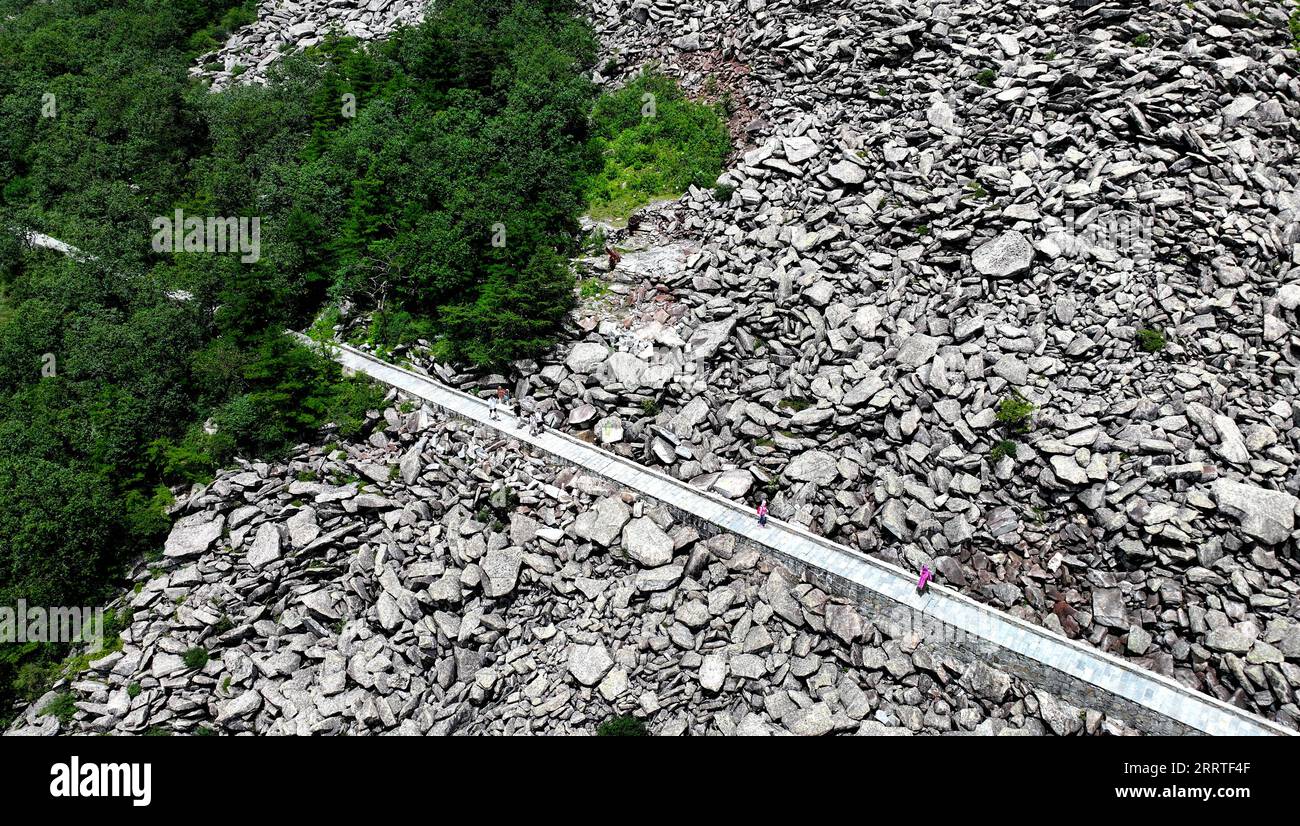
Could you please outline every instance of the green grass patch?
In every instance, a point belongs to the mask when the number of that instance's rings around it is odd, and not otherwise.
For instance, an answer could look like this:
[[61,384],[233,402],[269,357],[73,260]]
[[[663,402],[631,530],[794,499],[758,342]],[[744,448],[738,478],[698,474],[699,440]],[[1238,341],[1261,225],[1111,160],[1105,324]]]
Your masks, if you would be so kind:
[[608,719],[599,725],[597,732],[597,736],[648,736],[648,732],[643,721],[631,715],[623,715]]
[[187,650],[183,655],[183,660],[187,668],[192,669],[200,669],[207,665],[210,659],[209,653],[206,649],[199,647],[194,647]]
[[38,711],[39,716],[53,716],[59,719],[65,725],[71,723],[78,709],[75,705],[75,695],[70,691],[66,691],[59,694]]
[[334,342],[334,328],[341,320],[341,311],[337,305],[331,304],[323,310],[308,330],[308,337],[320,343],[326,344]]
[[983,87],[991,87],[998,76],[995,70],[986,68],[978,73],[975,77],[976,82]]
[[1015,441],[1004,439],[994,445],[989,454],[991,459],[996,462],[1004,458],[1016,459],[1018,451],[1018,445]]
[[1166,338],[1163,332],[1158,329],[1152,328],[1144,328],[1138,330],[1136,334],[1137,343],[1144,352],[1151,353],[1155,353],[1163,350],[1166,345]]
[[585,299],[595,300],[605,297],[609,292],[609,285],[601,279],[592,277],[585,279],[580,282],[579,291],[582,298]]
[[1006,397],[1000,401],[996,414],[996,420],[1012,432],[1024,432],[1029,429],[1031,418],[1037,408],[1017,391],[1010,396]]
[[635,210],[655,200],[677,197],[690,186],[707,187],[718,178],[730,144],[726,123],[718,107],[689,101],[673,79],[654,71],[643,73],[622,88],[599,99],[592,112],[590,153],[605,160],[601,169],[587,179],[585,189],[591,217],[601,220],[623,221]]

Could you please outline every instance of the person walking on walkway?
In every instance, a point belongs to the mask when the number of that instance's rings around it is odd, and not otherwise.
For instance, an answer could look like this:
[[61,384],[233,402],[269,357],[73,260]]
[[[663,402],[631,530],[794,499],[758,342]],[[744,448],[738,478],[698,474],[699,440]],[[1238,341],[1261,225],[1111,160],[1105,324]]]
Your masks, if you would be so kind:
[[923,565],[921,571],[917,586],[918,595],[924,593],[926,587],[929,581],[932,577],[932,573],[928,566]]
[[498,396],[494,395],[489,398],[489,416],[491,420],[496,421],[499,419],[498,412],[499,401]]
[[757,509],[757,518],[759,526],[766,526],[768,513],[768,508],[767,501],[764,497]]

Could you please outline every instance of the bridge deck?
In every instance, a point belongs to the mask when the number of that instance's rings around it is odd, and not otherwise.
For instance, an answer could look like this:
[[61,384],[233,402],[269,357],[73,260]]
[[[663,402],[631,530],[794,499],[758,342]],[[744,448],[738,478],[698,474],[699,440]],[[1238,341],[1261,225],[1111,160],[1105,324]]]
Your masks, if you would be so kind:
[[992,644],[1196,730],[1213,735],[1288,735],[1290,730],[1091,647],[1066,638],[975,601],[944,586],[931,583],[923,597],[915,592],[915,575],[787,523],[770,519],[767,527],[759,527],[749,509],[552,429],[532,437],[518,420],[502,412],[500,421],[490,420],[487,403],[414,372],[394,366],[345,345],[330,347],[331,355],[345,367],[420,398],[441,409],[492,428],[715,525],[763,547],[847,581],[865,590]]

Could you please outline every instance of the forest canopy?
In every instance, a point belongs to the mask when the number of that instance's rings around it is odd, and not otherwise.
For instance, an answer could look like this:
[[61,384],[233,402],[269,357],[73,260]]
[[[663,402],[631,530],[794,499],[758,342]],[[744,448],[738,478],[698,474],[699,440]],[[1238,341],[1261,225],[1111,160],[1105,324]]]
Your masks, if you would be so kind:
[[[190,73],[195,61],[256,15],[255,0],[0,0],[0,568],[0,604],[101,605],[120,585],[125,561],[158,552],[170,523],[171,489],[205,481],[235,457],[275,458],[332,424],[341,439],[359,434],[383,394],[287,336],[347,303],[373,318],[369,337],[382,349],[420,337],[431,341],[439,358],[496,368],[551,348],[575,297],[569,258],[578,251],[579,217],[585,212],[623,211],[716,178],[727,148],[726,127],[712,108],[688,102],[670,79],[651,73],[602,98],[591,78],[597,43],[571,0],[445,0],[431,6],[422,23],[370,44],[331,34],[314,48],[276,60],[266,84],[236,85],[217,94]],[[57,674],[57,647],[0,643],[0,723],[14,701],[40,691]],[[171,217],[258,228],[255,255],[159,246],[155,224]],[[82,251],[70,256],[27,243],[26,230],[43,232]],[[658,98],[651,118],[639,108],[646,92]]]
[[[188,74],[194,59],[247,17],[248,5],[222,0],[54,0],[40,4],[0,0],[0,367],[0,604],[95,605],[115,588],[124,562],[162,546],[172,485],[200,482],[235,456],[274,457],[333,422],[343,438],[357,431],[382,398],[374,386],[343,378],[333,363],[298,345],[283,330],[304,329],[325,302],[352,299],[365,307],[424,319],[451,357],[496,364],[548,347],[573,295],[567,261],[583,206],[580,176],[591,165],[586,121],[597,92],[589,79],[595,41],[569,3],[534,0],[492,4],[450,0],[388,42],[366,46],[339,37],[278,63],[271,82],[212,93]],[[175,212],[260,220],[260,256],[249,264],[233,254],[196,254],[154,249],[152,221]],[[39,687],[32,672],[53,667],[49,646],[0,645],[0,718],[19,687]],[[24,229],[36,229],[78,247],[85,255],[68,256],[24,244]]]

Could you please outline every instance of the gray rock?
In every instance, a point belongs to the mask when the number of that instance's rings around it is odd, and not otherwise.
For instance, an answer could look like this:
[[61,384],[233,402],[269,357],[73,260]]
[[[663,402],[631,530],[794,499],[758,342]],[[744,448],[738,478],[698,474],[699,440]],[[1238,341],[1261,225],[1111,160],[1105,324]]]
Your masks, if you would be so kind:
[[784,473],[787,477],[795,481],[812,482],[819,485],[828,485],[839,476],[839,472],[836,458],[830,453],[819,450],[810,450],[795,457],[786,465]]
[[1210,630],[1205,637],[1204,643],[1207,648],[1216,651],[1244,654],[1251,650],[1254,640],[1238,629],[1230,626],[1226,626]]
[[701,685],[706,691],[717,692],[722,689],[727,673],[727,663],[726,658],[718,654],[710,654],[705,656],[700,668],[699,677]]
[[164,557],[181,558],[197,556],[208,550],[217,539],[221,537],[225,522],[225,517],[219,514],[215,515],[207,512],[202,512],[181,518],[173,526],[164,546]]
[[568,658],[568,672],[584,686],[596,686],[615,664],[604,644],[590,645],[573,644],[569,647]]
[[280,558],[280,548],[281,542],[279,530],[274,524],[268,522],[260,525],[252,545],[246,556],[245,560],[250,567],[257,569],[264,567]]
[[786,714],[782,719],[782,724],[793,734],[800,736],[822,736],[833,730],[834,725],[833,716],[829,706],[825,703],[816,703],[806,708],[797,708]]
[[1300,500],[1289,494],[1221,478],[1214,481],[1212,488],[1219,510],[1239,520],[1245,533],[1268,544],[1277,544],[1286,540],[1294,528],[1294,511]]
[[964,678],[970,690],[976,695],[984,699],[994,702],[1001,702],[1011,687],[1011,678],[1003,672],[995,669],[982,662],[976,661],[967,671]]
[[610,547],[622,533],[624,527],[631,517],[631,512],[627,505],[618,496],[610,496],[599,501],[594,508],[594,522],[591,526],[587,537],[597,544],[603,547]]
[[1010,277],[1026,271],[1030,268],[1034,257],[1034,249],[1025,236],[1017,231],[1007,231],[984,243],[972,255],[972,266],[981,274],[993,277]]
[[652,568],[664,565],[672,560],[674,545],[673,540],[656,525],[650,518],[633,519],[623,528],[622,539],[625,552],[634,560],[644,567]]
[[1092,605],[1094,622],[1118,629],[1127,629],[1130,623],[1122,592],[1118,589],[1095,589],[1092,594]]
[[523,554],[519,548],[509,547],[489,550],[483,558],[481,566],[486,579],[483,583],[484,595],[497,598],[506,596],[513,592],[517,585]]
[[591,342],[580,342],[573,347],[565,361],[566,366],[573,372],[585,375],[594,372],[596,368],[606,361],[610,354],[607,346]]
[[866,177],[866,173],[864,169],[856,164],[846,160],[831,165],[828,170],[828,174],[837,181],[847,185],[856,185],[862,183]]

